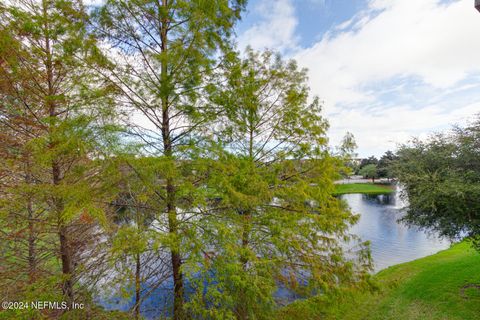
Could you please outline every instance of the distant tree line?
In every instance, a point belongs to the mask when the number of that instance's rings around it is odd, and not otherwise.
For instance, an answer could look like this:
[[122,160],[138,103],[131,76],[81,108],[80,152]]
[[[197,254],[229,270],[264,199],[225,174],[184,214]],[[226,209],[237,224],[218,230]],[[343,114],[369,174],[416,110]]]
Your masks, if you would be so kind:
[[399,158],[395,153],[391,151],[386,151],[379,160],[374,156],[369,156],[371,157],[361,159],[360,162],[351,160],[347,161],[347,166],[351,169],[351,173],[356,175],[360,175],[367,179],[372,179],[372,182],[375,182],[375,179],[382,178],[386,178],[390,179],[394,178],[393,163]]

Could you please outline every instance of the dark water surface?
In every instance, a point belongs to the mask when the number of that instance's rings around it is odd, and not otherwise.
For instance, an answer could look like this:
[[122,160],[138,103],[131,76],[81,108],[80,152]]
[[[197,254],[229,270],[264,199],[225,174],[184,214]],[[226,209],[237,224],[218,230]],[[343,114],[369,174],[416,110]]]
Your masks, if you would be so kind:
[[398,221],[401,216],[401,210],[405,205],[397,192],[390,195],[375,195],[349,194],[341,196],[349,205],[354,213],[361,215],[359,221],[352,229],[352,233],[356,234],[364,240],[369,240],[371,244],[371,249],[375,272],[393,265],[410,261],[432,254],[449,247],[450,242],[429,234],[415,227],[410,227]]
[[[371,250],[374,263],[374,270],[377,271],[399,263],[411,261],[432,254],[449,247],[450,243],[435,236],[422,231],[415,227],[409,227],[397,221],[401,216],[401,210],[404,205],[398,194],[398,192],[390,195],[375,195],[349,194],[341,196],[349,205],[354,213],[360,214],[359,222],[352,228],[351,232],[361,237],[362,241],[369,240],[371,244]],[[172,313],[170,309],[172,304],[169,300],[173,286],[171,280],[167,280],[161,288],[153,289],[151,293],[144,301],[141,307],[143,316],[147,319],[155,319],[162,315],[168,316]],[[106,309],[131,310],[134,304],[134,298],[128,299],[118,297],[111,299],[99,299],[99,304],[103,305]],[[284,288],[279,288],[276,294],[277,299],[288,301],[292,301],[298,298],[294,293]],[[189,287],[187,283],[187,292]]]

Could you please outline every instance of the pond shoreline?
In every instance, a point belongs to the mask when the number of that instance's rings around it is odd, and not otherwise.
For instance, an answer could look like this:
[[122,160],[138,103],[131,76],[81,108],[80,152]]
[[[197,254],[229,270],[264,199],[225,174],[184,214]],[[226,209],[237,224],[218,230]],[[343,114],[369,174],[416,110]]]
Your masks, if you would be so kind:
[[305,319],[370,319],[374,320],[389,319],[395,320],[414,319],[459,319],[470,320],[477,319],[480,312],[480,288],[476,285],[480,284],[480,277],[477,266],[480,265],[480,254],[473,249],[468,242],[462,242],[434,254],[408,262],[394,265],[382,270],[373,276],[373,280],[376,285],[376,290],[369,292],[356,291],[347,296],[326,298],[316,297],[301,301],[297,301],[279,311],[279,318],[286,320],[291,319],[297,319],[300,315]]
[[350,230],[351,233],[359,236],[362,241],[369,241],[375,272],[385,268],[399,263],[406,262],[436,253],[449,247],[450,242],[439,238],[436,234],[427,232],[416,227],[408,225],[400,221],[404,214],[404,209],[409,203],[400,197],[401,190],[398,189],[394,190],[387,190],[392,192],[377,194],[372,194],[350,193],[337,196],[345,201],[353,213],[359,215],[359,220]]

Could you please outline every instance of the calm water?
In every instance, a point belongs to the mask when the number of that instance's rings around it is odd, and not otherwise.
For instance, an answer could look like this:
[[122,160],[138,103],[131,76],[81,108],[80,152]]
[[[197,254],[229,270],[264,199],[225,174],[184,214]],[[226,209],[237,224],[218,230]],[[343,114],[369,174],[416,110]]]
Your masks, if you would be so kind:
[[[404,205],[397,193],[390,195],[382,195],[374,196],[358,194],[350,194],[341,196],[349,205],[354,213],[360,214],[359,222],[350,230],[364,240],[369,240],[371,244],[371,249],[375,270],[378,271],[392,265],[417,259],[432,254],[449,247],[450,243],[445,240],[441,240],[433,235],[429,235],[415,227],[409,227],[397,221],[401,216],[401,209]],[[172,285],[171,281],[167,281],[163,287],[154,289],[150,296],[146,298],[142,304],[142,315],[147,319],[153,319],[162,314],[169,315],[169,310],[161,311],[164,306],[171,307],[171,303],[168,299],[171,295]],[[133,299],[118,298],[109,299],[99,299],[99,303],[107,309],[114,309],[126,311],[133,307]],[[280,300],[291,301],[297,298],[293,293],[284,288],[279,288],[276,295]]]
[[378,195],[374,196],[370,195],[354,194],[343,195],[342,199],[346,200],[353,212],[360,215],[360,220],[352,229],[353,233],[358,235],[364,240],[369,240],[371,244],[371,251],[374,262],[375,272],[392,265],[417,259],[432,254],[449,247],[450,241],[438,239],[435,235],[430,235],[422,231],[415,227],[409,227],[404,224],[397,221],[401,216],[401,208],[405,206],[397,193],[390,195]]

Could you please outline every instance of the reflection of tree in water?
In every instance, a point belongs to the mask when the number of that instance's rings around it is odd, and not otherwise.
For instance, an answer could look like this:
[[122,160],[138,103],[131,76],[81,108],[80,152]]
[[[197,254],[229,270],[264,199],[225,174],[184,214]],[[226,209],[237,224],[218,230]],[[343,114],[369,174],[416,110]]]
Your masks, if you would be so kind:
[[378,271],[389,266],[423,257],[449,247],[449,242],[440,240],[435,234],[432,236],[427,235],[424,231],[417,228],[413,228],[399,221],[404,214],[403,208],[408,204],[408,200],[403,200],[400,196],[401,189],[399,187],[394,194],[374,195],[352,194],[343,195],[342,199],[347,202],[352,212],[360,214],[360,220],[351,230],[363,240],[367,240],[371,242],[372,255],[375,266],[375,271]]
[[395,196],[393,193],[391,194],[372,195],[364,194],[363,193],[362,198],[368,202],[383,205],[395,205]]

